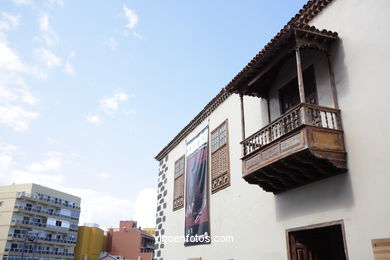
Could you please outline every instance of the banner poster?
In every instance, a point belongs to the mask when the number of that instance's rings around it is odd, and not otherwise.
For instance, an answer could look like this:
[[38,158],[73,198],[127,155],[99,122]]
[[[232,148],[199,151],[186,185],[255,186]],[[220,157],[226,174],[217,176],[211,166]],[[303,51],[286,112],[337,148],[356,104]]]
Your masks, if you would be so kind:
[[204,244],[210,244],[209,210],[208,205],[208,144],[208,125],[195,137],[187,143],[186,159],[186,189],[185,212],[185,246]]

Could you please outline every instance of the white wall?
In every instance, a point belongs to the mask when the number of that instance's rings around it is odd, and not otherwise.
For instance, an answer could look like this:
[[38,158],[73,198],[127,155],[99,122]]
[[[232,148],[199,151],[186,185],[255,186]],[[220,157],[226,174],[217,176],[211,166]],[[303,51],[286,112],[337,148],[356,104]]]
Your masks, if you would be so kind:
[[[312,65],[314,66],[318,103],[319,105],[329,107],[333,107],[333,102],[331,90],[331,86],[327,58],[325,53],[316,50],[310,49],[301,49],[301,57],[302,69],[303,71]],[[295,53],[281,68],[277,76],[275,81],[272,86],[270,92],[270,102],[271,120],[274,120],[281,115],[280,111],[281,113],[279,98],[279,90],[295,77],[297,77],[297,74]]]
[[[390,89],[388,81],[388,71],[390,67],[390,37],[387,29],[390,24],[390,0],[365,1],[348,0],[334,0],[312,23],[315,27],[339,32],[340,41],[333,46],[331,54],[335,75],[339,101],[345,133],[345,138],[348,155],[348,173],[329,178],[276,195],[265,192],[257,186],[248,184],[242,179],[241,160],[241,129],[239,97],[233,94],[207,119],[188,136],[188,141],[208,123],[211,131],[227,118],[229,123],[231,186],[210,196],[210,221],[211,235],[234,235],[234,244],[214,244],[186,247],[181,244],[166,244],[161,254],[166,260],[181,260],[193,257],[202,257],[202,260],[250,259],[287,260],[285,230],[292,228],[336,220],[344,220],[349,259],[366,260],[373,259],[370,239],[390,237],[390,208],[389,200],[390,174],[388,169],[390,121],[387,115],[390,110]],[[185,153],[185,140],[169,153],[167,177],[167,207],[165,211],[166,219],[164,223],[165,235],[184,235],[184,209],[172,212],[174,162]],[[247,136],[261,128],[267,120],[266,114],[258,108],[265,106],[259,99],[245,98],[246,122]],[[320,105],[330,106],[330,92],[319,87]],[[325,85],[327,80],[320,75],[326,75],[324,69],[319,68],[318,83]]]

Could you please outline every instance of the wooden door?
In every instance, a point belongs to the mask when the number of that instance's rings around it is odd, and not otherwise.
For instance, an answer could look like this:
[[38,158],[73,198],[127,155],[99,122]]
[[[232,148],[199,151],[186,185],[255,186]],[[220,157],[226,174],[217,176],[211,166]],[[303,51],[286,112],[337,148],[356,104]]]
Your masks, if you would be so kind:
[[290,260],[346,260],[343,241],[343,236],[341,232],[341,228],[338,226],[332,226],[328,227],[292,232],[288,234],[289,240],[290,252]]

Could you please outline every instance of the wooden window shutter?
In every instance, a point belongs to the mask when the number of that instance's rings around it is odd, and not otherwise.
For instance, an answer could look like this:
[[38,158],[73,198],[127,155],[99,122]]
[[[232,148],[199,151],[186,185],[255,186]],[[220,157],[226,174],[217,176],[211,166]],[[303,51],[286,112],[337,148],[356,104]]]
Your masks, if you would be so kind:
[[230,186],[230,168],[229,153],[228,130],[228,122],[226,119],[222,124],[212,131],[211,136],[211,173],[212,181],[211,186],[212,194],[227,187]]
[[174,190],[173,205],[173,209],[174,211],[179,209],[183,207],[184,205],[184,182],[185,156],[183,155],[182,157],[178,159],[175,163],[174,174]]

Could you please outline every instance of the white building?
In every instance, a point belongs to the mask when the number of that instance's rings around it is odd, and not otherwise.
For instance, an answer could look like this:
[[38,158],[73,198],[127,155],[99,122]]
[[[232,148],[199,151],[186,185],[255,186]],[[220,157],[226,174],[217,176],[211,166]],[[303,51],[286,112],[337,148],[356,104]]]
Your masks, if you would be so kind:
[[[390,121],[385,114],[390,112],[390,92],[387,75],[390,65],[390,37],[388,33],[390,22],[390,2],[386,0],[365,1],[359,0],[318,0],[308,2],[303,8],[248,64],[156,157],[160,164],[156,238],[159,243],[154,255],[156,260],[174,260],[197,259],[207,260],[280,259],[300,260],[317,259],[390,259],[390,176],[388,168]],[[199,234],[203,234],[211,235],[211,242],[192,245],[181,242],[161,242],[161,238]],[[234,243],[218,243],[212,238],[225,235],[232,236]],[[206,174],[205,183],[199,173]],[[196,151],[207,154],[199,157]],[[200,159],[194,162],[195,155]]]

